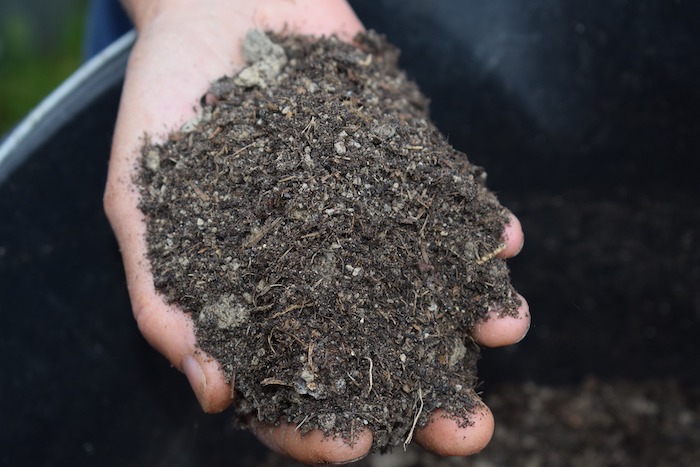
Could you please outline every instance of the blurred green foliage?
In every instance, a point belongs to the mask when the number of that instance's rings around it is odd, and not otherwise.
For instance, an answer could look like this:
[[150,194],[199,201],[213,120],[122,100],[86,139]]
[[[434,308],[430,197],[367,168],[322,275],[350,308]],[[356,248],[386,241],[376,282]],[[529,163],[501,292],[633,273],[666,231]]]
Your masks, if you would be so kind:
[[[61,17],[54,18],[56,22],[50,31],[30,14],[19,12],[11,12],[0,15],[0,136],[17,123],[34,107],[66,78],[81,65],[82,43],[87,5],[87,1],[75,1],[70,8],[65,9]],[[50,2],[46,8],[52,8]]]

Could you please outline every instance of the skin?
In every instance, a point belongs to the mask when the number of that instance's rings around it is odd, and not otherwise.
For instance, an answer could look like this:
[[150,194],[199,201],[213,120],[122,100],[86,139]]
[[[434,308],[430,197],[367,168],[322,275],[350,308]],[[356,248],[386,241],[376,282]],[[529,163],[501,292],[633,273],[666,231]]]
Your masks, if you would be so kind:
[[[129,0],[124,3],[138,31],[138,39],[130,57],[115,131],[104,202],[105,209],[121,249],[134,316],[143,336],[187,377],[204,411],[214,413],[224,410],[233,403],[231,386],[227,384],[219,365],[197,347],[191,317],[173,306],[165,303],[155,290],[149,264],[146,258],[145,221],[138,207],[138,195],[132,179],[145,133],[155,142],[162,141],[166,135],[194,116],[197,104],[212,82],[220,76],[233,74],[242,68],[241,44],[247,31],[254,28],[320,36],[334,34],[349,42],[363,27],[344,0]],[[321,432],[313,432],[303,437],[290,425],[284,423],[276,427],[253,423],[252,428],[261,441],[273,450],[305,463],[344,463],[364,457],[372,445],[372,434],[369,430],[358,434],[352,446],[340,439],[324,438]],[[483,402],[473,418],[474,425],[460,429],[456,423],[435,413],[429,425],[415,433],[414,439],[425,448],[441,455],[470,455],[484,448],[493,434],[494,420],[490,411]],[[513,344],[521,340],[529,329],[530,315],[524,299],[518,318],[498,318],[496,305],[493,319],[487,319],[475,327],[471,336],[484,347],[496,347]],[[517,219],[513,216],[505,232],[506,249],[498,256],[506,258],[519,253],[523,243],[522,229]]]

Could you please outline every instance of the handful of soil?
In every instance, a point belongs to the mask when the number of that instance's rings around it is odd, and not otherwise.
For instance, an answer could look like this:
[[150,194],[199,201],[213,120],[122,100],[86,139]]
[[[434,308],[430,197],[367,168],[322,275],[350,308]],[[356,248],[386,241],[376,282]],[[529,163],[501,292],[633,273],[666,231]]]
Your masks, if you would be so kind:
[[149,255],[156,287],[170,302],[193,314],[199,346],[218,361],[234,383],[239,416],[273,424],[283,421],[295,424],[303,432],[314,429],[349,438],[365,428],[373,431],[375,450],[408,443],[416,429],[426,424],[431,413],[440,407],[467,424],[475,402],[477,348],[468,333],[493,305],[513,314],[518,304],[504,260],[494,258],[503,249],[502,238],[507,213],[484,185],[485,173],[449,144],[428,119],[428,102],[397,67],[398,51],[374,33],[358,36],[354,46],[334,38],[270,37],[259,31],[249,33],[243,49],[250,66],[233,78],[221,78],[203,98],[200,114],[162,145],[145,145],[139,179],[142,197],[141,209],[147,215]]

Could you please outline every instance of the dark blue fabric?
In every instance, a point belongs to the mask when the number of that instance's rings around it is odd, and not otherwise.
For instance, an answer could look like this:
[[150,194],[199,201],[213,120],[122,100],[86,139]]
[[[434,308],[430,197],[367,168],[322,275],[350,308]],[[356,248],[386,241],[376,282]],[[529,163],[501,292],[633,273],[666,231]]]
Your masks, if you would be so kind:
[[90,7],[84,47],[84,57],[86,60],[94,56],[121,36],[133,28],[132,24],[118,0],[92,0]]

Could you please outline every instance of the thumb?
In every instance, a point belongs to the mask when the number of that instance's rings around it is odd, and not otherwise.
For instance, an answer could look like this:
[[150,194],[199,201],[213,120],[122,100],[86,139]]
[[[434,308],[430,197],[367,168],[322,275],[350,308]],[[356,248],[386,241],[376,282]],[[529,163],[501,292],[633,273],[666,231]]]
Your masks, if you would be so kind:
[[180,366],[181,370],[186,376],[203,410],[208,413],[218,413],[230,406],[233,400],[233,381],[228,382],[218,362],[201,351],[197,351],[192,355],[185,355],[182,359]]

